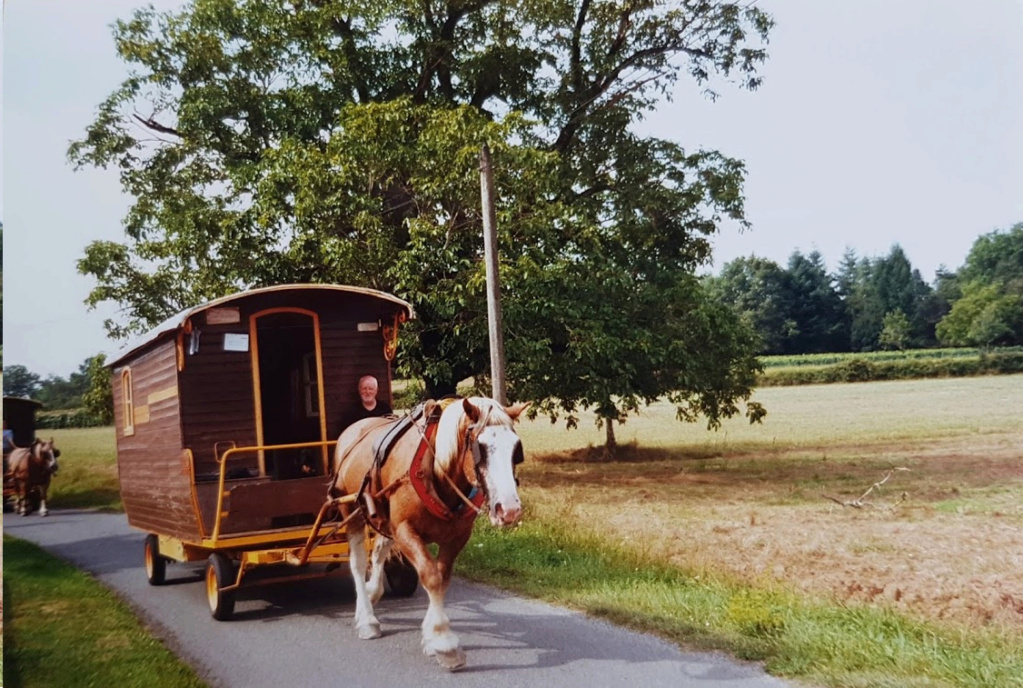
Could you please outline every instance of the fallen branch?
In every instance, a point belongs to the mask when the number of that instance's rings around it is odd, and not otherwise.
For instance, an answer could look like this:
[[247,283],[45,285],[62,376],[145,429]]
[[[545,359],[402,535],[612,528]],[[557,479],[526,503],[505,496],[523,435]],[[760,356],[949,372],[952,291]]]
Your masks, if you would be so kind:
[[[897,467],[889,470],[883,479],[876,482],[869,488],[857,499],[844,501],[829,495],[822,495],[823,497],[832,501],[844,507],[850,507],[860,509],[867,507],[876,507],[877,505],[865,500],[873,491],[888,482],[888,481],[896,471],[907,471],[910,469],[903,467]],[[898,502],[884,507],[890,509],[903,501],[907,498],[907,494],[903,492]]]

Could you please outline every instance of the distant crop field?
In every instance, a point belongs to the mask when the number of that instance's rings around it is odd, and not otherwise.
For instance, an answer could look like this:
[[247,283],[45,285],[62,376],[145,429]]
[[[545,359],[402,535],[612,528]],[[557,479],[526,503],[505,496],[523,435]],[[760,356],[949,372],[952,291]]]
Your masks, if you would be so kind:
[[[760,401],[768,411],[763,423],[751,425],[742,417],[725,420],[718,431],[707,430],[705,424],[676,422],[673,408],[667,404],[654,404],[615,429],[619,441],[680,458],[756,452],[761,455],[830,445],[877,444],[981,435],[997,432],[1018,432],[1023,430],[1023,375],[966,378],[913,380],[788,387],[767,387],[756,390],[751,400]],[[583,414],[577,430],[566,430],[542,417],[522,424],[520,432],[528,452],[543,454],[572,452],[584,447],[603,444],[604,433],[596,427],[593,414]]]

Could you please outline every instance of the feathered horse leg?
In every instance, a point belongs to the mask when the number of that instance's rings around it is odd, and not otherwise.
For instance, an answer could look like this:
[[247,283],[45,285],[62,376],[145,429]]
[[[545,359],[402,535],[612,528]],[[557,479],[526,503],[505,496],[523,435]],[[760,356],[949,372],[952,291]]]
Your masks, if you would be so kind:
[[356,601],[355,624],[359,639],[373,639],[381,636],[381,629],[380,624],[373,611],[373,605],[374,601],[369,593],[366,580],[368,565],[368,559],[365,542],[365,524],[363,518],[356,517],[348,524],[347,531],[349,550],[349,564],[356,592]]
[[465,529],[455,540],[439,544],[438,557],[434,560],[423,541],[407,522],[399,525],[394,533],[397,544],[416,569],[429,598],[429,606],[422,625],[422,645],[424,654],[435,657],[439,664],[448,670],[457,670],[466,664],[466,654],[460,649],[458,636],[451,630],[449,619],[444,608],[444,602],[455,559],[468,541],[472,531],[471,527]]

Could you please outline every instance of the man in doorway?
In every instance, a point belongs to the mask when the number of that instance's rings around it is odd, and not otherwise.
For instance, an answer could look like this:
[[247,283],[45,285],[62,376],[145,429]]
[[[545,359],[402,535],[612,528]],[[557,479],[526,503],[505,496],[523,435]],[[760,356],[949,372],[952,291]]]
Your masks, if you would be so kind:
[[369,374],[360,378],[358,385],[358,391],[361,402],[347,418],[344,427],[348,426],[365,418],[386,416],[394,414],[391,406],[386,402],[377,399],[378,388],[378,380]]

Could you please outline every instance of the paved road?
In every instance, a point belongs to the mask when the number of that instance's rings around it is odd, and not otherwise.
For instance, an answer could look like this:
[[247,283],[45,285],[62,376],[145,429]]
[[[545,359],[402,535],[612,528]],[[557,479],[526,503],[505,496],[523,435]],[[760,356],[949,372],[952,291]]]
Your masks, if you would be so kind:
[[249,688],[341,685],[347,688],[397,686],[477,688],[555,686],[561,688],[619,686],[717,688],[781,688],[787,685],[754,666],[737,663],[719,654],[684,652],[656,638],[626,631],[580,614],[456,579],[448,595],[448,613],[468,655],[469,665],[457,674],[446,673],[419,650],[419,628],[427,602],[421,589],[409,599],[383,599],[377,610],[385,635],[376,641],[358,641],[352,626],[354,590],[344,577],[255,588],[239,595],[234,621],[216,622],[208,615],[200,564],[170,564],[167,586],[151,587],[146,582],[142,564],[142,533],[129,527],[123,515],[68,510],[51,512],[50,517],[4,515],[4,532],[35,543],[90,572],[128,601],[161,638],[214,686]]

